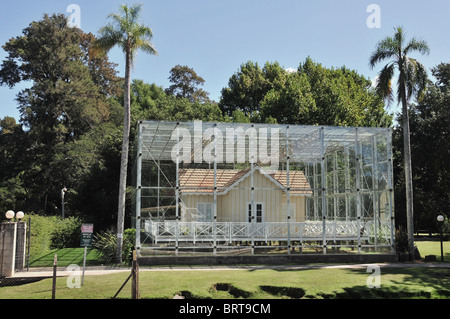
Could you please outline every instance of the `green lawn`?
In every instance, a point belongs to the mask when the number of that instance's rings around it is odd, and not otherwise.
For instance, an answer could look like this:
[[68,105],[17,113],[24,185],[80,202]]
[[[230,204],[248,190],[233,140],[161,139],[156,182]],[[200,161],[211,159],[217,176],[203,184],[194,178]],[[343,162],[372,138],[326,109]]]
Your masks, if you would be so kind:
[[[415,244],[416,244],[418,248],[422,258],[425,258],[426,255],[436,255],[436,259],[437,261],[441,261],[441,254],[440,241],[416,241]],[[443,244],[444,262],[450,262],[450,242],[448,241],[444,241]]]
[[[273,270],[269,269],[249,270],[232,270],[140,271],[140,290],[142,298],[164,298],[171,299],[177,294],[199,299],[204,298],[218,299],[247,298],[269,299],[280,298],[330,299],[335,298],[422,298],[429,299],[450,298],[450,268],[381,268],[381,288],[367,288],[367,279],[370,274],[364,269],[319,269],[297,270]],[[113,296],[128,276],[128,272],[106,275],[85,277],[84,284],[81,288],[67,288],[67,278],[58,278],[56,294],[58,299],[107,299]],[[13,299],[18,296],[28,299],[47,299],[51,298],[52,279],[46,279],[41,281],[19,286],[9,287],[0,287],[0,299]],[[128,283],[119,295],[118,298],[130,298],[130,283]]]
[[[403,267],[401,268],[381,268],[381,288],[367,288],[367,280],[371,274],[364,269],[328,269],[278,270],[267,269],[249,270],[200,270],[178,271],[147,271],[143,269],[140,273],[140,290],[142,298],[172,298],[177,294],[190,298],[209,298],[213,299],[232,298],[255,298],[262,299],[285,298],[321,299],[334,298],[424,298],[450,298],[450,268],[421,268]],[[97,276],[85,276],[83,288],[68,288],[67,278],[57,278],[57,298],[66,299],[111,299],[130,274],[127,272]],[[45,279],[39,281],[18,286],[0,287],[0,299],[18,298],[37,299],[46,299],[51,298],[52,279]],[[76,248],[53,251],[33,260],[31,265],[37,267],[52,266],[54,253],[58,254],[58,266],[62,267],[72,264],[82,265],[84,248]],[[440,261],[440,242],[416,242],[422,257],[433,253]],[[96,250],[89,250],[88,263],[92,265],[98,264]],[[118,296],[120,298],[130,298],[130,281]],[[445,261],[450,262],[450,242],[444,242]]]
[[[65,248],[63,249],[58,249],[52,250],[44,254],[30,260],[30,267],[52,267],[54,260],[54,256],[56,253],[57,257],[58,267],[66,267],[72,264],[83,265],[84,253],[84,248]],[[94,249],[88,248],[87,252],[86,261],[86,265],[100,265],[101,263],[99,260],[99,255],[98,251]]]
[[[54,255],[57,254],[58,258],[58,266],[66,267],[71,264],[83,265],[84,248],[66,248],[62,249],[53,250],[35,258],[30,261],[30,267],[52,267],[53,265]],[[423,259],[427,255],[436,255],[437,261],[441,261],[440,242],[438,241],[415,241],[420,253]],[[100,265],[99,254],[95,249],[89,248],[88,249],[86,265]],[[444,262],[450,262],[450,242],[443,242],[444,246]]]

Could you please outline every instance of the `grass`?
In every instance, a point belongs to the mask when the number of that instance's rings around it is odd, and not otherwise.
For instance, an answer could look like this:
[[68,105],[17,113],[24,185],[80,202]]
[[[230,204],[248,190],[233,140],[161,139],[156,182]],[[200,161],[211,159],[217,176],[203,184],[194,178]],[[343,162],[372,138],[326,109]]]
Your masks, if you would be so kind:
[[[58,257],[58,266],[66,267],[72,264],[82,265],[84,256],[84,248],[66,248],[64,249],[58,249],[52,250],[31,260],[30,263],[30,267],[52,267],[54,256],[56,253]],[[423,259],[427,255],[436,255],[437,261],[441,261],[440,242],[438,241],[415,241],[420,253]],[[98,257],[100,256],[98,251],[92,248],[88,248],[86,264],[90,266],[102,264]],[[450,242],[443,242],[444,246],[444,262],[450,262]]]
[[[84,248],[66,248],[62,249],[54,249],[31,260],[30,261],[30,267],[52,267],[54,260],[54,255],[57,254],[57,263],[58,267],[66,267],[72,264],[82,265],[84,258]],[[100,255],[98,251],[92,248],[88,248],[86,258],[86,265],[100,265],[101,263],[99,260]]]
[[[441,261],[440,241],[417,241],[414,243],[418,246],[419,252],[422,258],[425,258],[425,256],[430,255],[436,255],[436,257],[437,261]],[[443,244],[444,262],[450,262],[450,242],[448,241],[444,241]]]
[[[365,268],[355,269],[321,269],[287,270],[260,269],[256,270],[229,270],[147,271],[143,269],[140,273],[140,292],[142,298],[172,299],[177,294],[187,298],[206,299],[232,299],[237,298],[260,299],[291,298],[314,299],[368,298],[373,299],[383,298],[394,299],[410,298],[429,299],[450,299],[450,268],[409,268],[405,266],[400,268],[381,268],[381,288],[367,288],[367,280],[370,275]],[[129,275],[128,271],[109,275],[86,276],[82,288],[68,288],[67,282],[68,278],[57,278],[57,299],[111,299]],[[17,297],[31,299],[51,299],[52,279],[45,279],[35,282],[16,286],[0,287],[0,299],[13,299]],[[53,265],[53,255],[58,254],[58,266],[62,267],[72,264],[82,265],[84,248],[73,248],[52,251],[35,259],[30,263],[30,267],[49,267]],[[422,256],[433,254],[440,260],[440,241],[417,241],[416,243]],[[87,258],[87,265],[98,265],[98,251],[89,248]],[[130,298],[130,281],[118,296],[118,298]],[[450,242],[444,242],[445,261],[450,263]]]
[[[367,288],[367,281],[369,275],[365,269],[327,269],[283,270],[263,269],[255,270],[145,271],[140,271],[140,292],[142,298],[172,299],[176,295],[182,295],[188,298],[203,299],[231,299],[238,298],[261,299],[296,298],[312,299],[385,298],[393,298],[397,299],[408,298],[433,299],[450,298],[450,269],[442,268],[381,268],[381,288]],[[67,278],[57,278],[56,295],[58,299],[111,299],[128,276],[128,272],[97,276],[86,276],[82,288],[67,288]],[[18,295],[30,299],[47,299],[51,298],[52,279],[46,279],[40,281],[19,286],[9,287],[0,287],[0,299],[13,299]],[[130,283],[119,294],[118,298],[130,298]]]

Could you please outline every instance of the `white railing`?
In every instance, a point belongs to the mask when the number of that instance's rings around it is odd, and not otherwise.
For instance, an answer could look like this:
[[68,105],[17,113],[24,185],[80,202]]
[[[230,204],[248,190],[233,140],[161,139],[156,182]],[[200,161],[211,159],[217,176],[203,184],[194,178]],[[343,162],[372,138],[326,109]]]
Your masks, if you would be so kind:
[[323,232],[323,222],[318,221],[298,222],[267,222],[259,223],[237,222],[199,222],[155,221],[148,219],[144,221],[144,228],[147,235],[151,237],[155,243],[161,242],[184,241],[194,242],[217,241],[231,242],[236,241],[247,241],[251,240],[260,241],[293,240],[297,241],[336,240],[346,240],[369,239],[369,230],[373,229],[373,222],[345,221],[329,221],[325,222],[325,235]]

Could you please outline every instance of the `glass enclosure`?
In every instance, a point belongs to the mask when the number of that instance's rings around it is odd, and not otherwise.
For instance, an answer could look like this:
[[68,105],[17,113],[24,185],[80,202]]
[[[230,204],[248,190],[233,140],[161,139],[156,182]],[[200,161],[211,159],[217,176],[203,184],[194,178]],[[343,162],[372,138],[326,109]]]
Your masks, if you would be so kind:
[[369,128],[223,123],[209,123],[198,121],[186,123],[140,121],[137,128],[136,156],[133,171],[134,194],[133,198],[134,210],[133,224],[136,229],[136,247],[140,255],[306,254],[310,253],[333,254],[390,253],[394,251],[394,224],[391,132],[390,128]]

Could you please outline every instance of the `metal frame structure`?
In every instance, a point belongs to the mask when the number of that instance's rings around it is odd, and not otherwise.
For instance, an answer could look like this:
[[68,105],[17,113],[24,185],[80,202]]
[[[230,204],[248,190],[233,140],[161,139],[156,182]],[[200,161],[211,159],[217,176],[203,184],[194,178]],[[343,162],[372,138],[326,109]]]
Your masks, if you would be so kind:
[[[139,254],[212,254],[309,253],[341,253],[394,252],[394,229],[393,180],[391,128],[370,128],[223,123],[140,121],[137,126],[136,157],[133,171],[135,215],[132,220],[136,230],[136,247]],[[240,190],[249,194],[248,202],[252,205],[250,221],[221,218],[219,196],[224,189],[219,186],[216,172],[221,169],[250,169],[249,188]],[[187,213],[197,217],[200,212],[184,203],[182,193],[185,189],[180,183],[179,170],[192,167],[213,170],[215,179],[204,187],[212,198],[213,218],[210,222],[194,218],[182,219]],[[255,166],[270,170],[282,171],[286,177],[285,185],[273,185],[272,192],[282,191],[285,213],[277,220],[257,222],[255,204],[257,195],[266,190],[258,189],[253,174]],[[295,220],[291,208],[295,191],[309,191],[305,199],[304,218]],[[309,184],[308,189],[293,188],[292,171],[303,171]],[[190,192],[199,191],[198,187]]]

